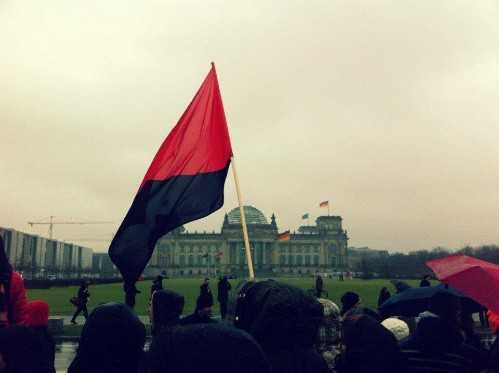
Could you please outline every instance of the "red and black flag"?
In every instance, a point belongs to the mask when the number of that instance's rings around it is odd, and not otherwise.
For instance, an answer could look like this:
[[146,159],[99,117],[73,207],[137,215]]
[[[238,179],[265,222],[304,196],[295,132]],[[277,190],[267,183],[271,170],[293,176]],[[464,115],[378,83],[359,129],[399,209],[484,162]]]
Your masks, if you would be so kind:
[[176,125],[161,146],[153,160],[140,186],[136,196],[109,249],[110,258],[120,271],[126,281],[135,281],[145,268],[159,239],[172,230],[186,223],[205,217],[222,207],[224,186],[232,154],[232,150],[214,63],[212,67],[201,87]]

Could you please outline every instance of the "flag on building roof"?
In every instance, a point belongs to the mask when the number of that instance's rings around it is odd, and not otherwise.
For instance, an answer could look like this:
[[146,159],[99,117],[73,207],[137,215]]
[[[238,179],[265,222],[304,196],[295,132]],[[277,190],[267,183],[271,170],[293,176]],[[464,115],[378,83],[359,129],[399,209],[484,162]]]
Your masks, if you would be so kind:
[[290,232],[289,230],[279,235],[278,240],[278,242],[286,242],[290,241],[291,235],[290,237]]
[[220,252],[215,255],[217,258],[222,258],[223,256],[223,252]]
[[214,63],[212,67],[197,93],[176,125],[164,141],[153,160],[140,186],[132,204],[109,248],[110,258],[120,271],[124,278],[135,281],[145,268],[159,239],[169,232],[182,225],[209,215],[222,207],[224,186],[232,154],[232,150]]
[[329,207],[329,205],[328,201],[323,201],[325,202],[321,202],[319,206],[321,207],[319,208],[324,208]]
[[302,219],[308,219],[309,218],[309,214],[304,214],[303,216],[302,214]]

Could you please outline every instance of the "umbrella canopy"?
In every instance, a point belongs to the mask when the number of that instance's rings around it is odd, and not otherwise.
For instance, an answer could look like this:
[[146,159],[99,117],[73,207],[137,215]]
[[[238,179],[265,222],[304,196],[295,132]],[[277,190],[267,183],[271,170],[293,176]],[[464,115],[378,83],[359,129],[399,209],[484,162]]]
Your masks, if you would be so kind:
[[426,263],[435,273],[441,281],[459,290],[495,313],[499,313],[499,266],[495,264],[487,262],[464,255],[456,255],[430,261]]
[[379,311],[382,317],[384,318],[392,316],[415,317],[419,315],[420,313],[428,310],[429,300],[435,293],[441,290],[446,290],[451,292],[460,298],[462,312],[471,314],[483,310],[484,307],[462,293],[452,288],[445,289],[444,285],[438,285],[436,286],[418,288],[411,288],[407,289],[401,293],[389,298],[379,307]]

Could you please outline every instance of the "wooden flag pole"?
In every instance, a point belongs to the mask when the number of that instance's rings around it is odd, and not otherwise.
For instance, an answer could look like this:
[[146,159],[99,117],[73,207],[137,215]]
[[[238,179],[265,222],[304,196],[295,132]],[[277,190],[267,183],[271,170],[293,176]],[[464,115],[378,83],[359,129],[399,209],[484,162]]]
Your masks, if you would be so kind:
[[249,275],[250,278],[255,278],[254,274],[252,261],[250,249],[247,229],[244,211],[240,190],[238,177],[234,158],[232,155],[231,160],[232,168],[234,176],[239,206],[241,217],[243,233],[245,248],[246,256],[248,265]]

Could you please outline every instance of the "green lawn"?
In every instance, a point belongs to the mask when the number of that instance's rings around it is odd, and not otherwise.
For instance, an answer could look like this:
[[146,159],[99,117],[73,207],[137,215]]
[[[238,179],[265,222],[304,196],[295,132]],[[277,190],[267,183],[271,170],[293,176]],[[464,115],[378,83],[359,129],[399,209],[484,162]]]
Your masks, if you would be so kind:
[[[329,298],[341,308],[340,296],[347,291],[357,292],[361,297],[364,305],[376,310],[379,291],[384,285],[388,287],[392,295],[395,294],[395,287],[387,280],[378,279],[366,281],[360,280],[341,281],[324,278],[324,288],[329,294]],[[50,315],[72,315],[76,308],[69,302],[69,298],[77,294],[78,286],[44,289],[27,289],[28,300],[42,299],[50,302]],[[167,279],[163,281],[165,289],[175,290],[183,295],[186,302],[184,310],[184,315],[191,313],[194,309],[196,297],[198,296],[202,279]],[[124,294],[122,284],[91,285],[89,289],[92,293],[88,304],[89,312],[100,303],[106,301],[124,302]],[[136,296],[136,305],[135,309],[138,315],[148,315],[148,309],[151,281],[142,281],[137,283],[137,288],[142,292]],[[294,285],[305,290],[314,287],[315,282],[313,278],[303,279],[294,279],[287,278],[279,280]],[[216,280],[210,284],[216,301]],[[408,280],[409,285],[416,287],[419,285],[419,280]],[[214,313],[219,315],[219,305],[215,300]],[[230,280],[234,291],[239,280]]]

